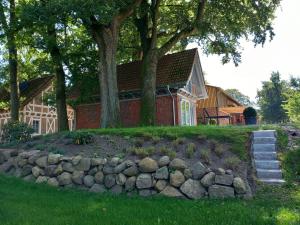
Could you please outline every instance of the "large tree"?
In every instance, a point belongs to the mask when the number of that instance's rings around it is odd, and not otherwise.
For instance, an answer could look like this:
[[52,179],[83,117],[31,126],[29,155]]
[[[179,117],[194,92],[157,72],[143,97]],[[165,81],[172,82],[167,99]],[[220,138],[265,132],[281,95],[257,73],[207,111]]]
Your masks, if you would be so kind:
[[120,111],[117,82],[117,49],[119,41],[119,37],[120,27],[126,19],[132,15],[136,7],[140,4],[142,0],[122,0],[112,1],[106,0],[101,2],[89,0],[78,0],[70,3],[66,0],[65,8],[70,11],[73,16],[81,19],[87,30],[97,45],[99,62],[98,68],[100,88],[101,104],[101,122],[100,120],[101,127],[116,127],[121,125],[120,116]]
[[253,105],[253,101],[252,103],[249,96],[245,95],[242,93],[237,89],[227,89],[224,91],[240,103],[245,106],[249,106]]
[[11,121],[19,121],[19,96],[18,73],[18,53],[17,49],[16,38],[18,30],[18,21],[16,11],[16,4],[15,0],[0,0],[0,38],[3,33],[6,39],[5,42],[9,56],[9,73],[10,95],[10,105]]
[[289,86],[287,81],[281,80],[279,72],[272,72],[271,76],[270,81],[267,81],[263,82],[263,84],[262,89],[258,91],[257,96],[258,100],[258,104],[260,108],[260,112],[262,116],[264,121],[271,123],[277,123],[286,121],[288,119],[287,114],[283,107],[283,103],[287,100],[287,98],[286,94],[289,89]]
[[240,0],[232,1],[228,0],[212,1],[200,0],[198,1],[154,0],[149,1],[143,0],[140,9],[136,15],[135,22],[140,37],[142,56],[142,92],[141,123],[144,125],[153,125],[155,122],[156,106],[155,102],[156,80],[156,72],[158,60],[164,55],[179,45],[184,47],[190,42],[198,42],[203,49],[205,53],[223,55],[222,62],[225,63],[231,60],[237,65],[241,59],[239,40],[243,37],[247,39],[252,39],[255,44],[264,44],[268,37],[273,38],[273,34],[272,22],[276,8],[279,4],[280,0],[249,1]]

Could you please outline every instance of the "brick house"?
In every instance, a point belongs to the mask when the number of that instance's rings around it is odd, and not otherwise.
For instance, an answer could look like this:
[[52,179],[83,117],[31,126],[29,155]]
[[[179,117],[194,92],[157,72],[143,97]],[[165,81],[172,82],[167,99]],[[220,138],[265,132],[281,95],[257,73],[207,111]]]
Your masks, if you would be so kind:
[[208,98],[204,99],[198,100],[197,105],[197,115],[198,123],[205,124],[231,125],[240,125],[245,124],[243,114],[245,107],[236,100],[226,93],[222,88],[215,86],[210,85],[206,85],[206,89],[208,94]]
[[[156,95],[156,104],[157,108],[156,115],[156,125],[187,125],[189,126],[197,125],[196,105],[198,100],[207,98],[207,94],[202,70],[200,60],[197,49],[192,49],[177,53],[166,55],[159,60],[157,70]],[[136,61],[130,63],[119,65],[117,68],[119,96],[120,101],[121,121],[123,126],[128,127],[138,126],[140,119],[140,107],[141,103],[140,99],[141,95],[141,61]],[[99,89],[94,95],[95,99],[99,99],[92,102],[79,104],[75,107],[76,121],[76,129],[93,128],[98,128],[100,125],[100,112],[101,104],[99,98]],[[78,87],[74,87],[70,95],[70,99],[76,99],[84,92]]]
[[[45,134],[57,132],[57,115],[55,107],[51,106],[44,101],[47,95],[53,93],[54,87],[53,80],[54,82],[54,76],[47,76],[38,78],[20,83],[19,87],[20,93],[20,121],[24,122],[32,126],[36,135],[41,134]],[[0,88],[0,102],[4,103],[8,106],[0,108],[0,131],[2,126],[10,120],[10,113],[8,105],[10,98],[10,93],[4,88]],[[72,131],[74,128],[74,110],[68,105],[67,109],[69,126]]]

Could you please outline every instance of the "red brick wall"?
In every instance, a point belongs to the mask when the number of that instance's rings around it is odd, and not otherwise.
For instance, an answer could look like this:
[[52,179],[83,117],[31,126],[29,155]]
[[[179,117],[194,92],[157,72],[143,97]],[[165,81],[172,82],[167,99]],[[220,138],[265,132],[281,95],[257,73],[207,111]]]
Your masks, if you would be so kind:
[[[76,111],[76,129],[94,128],[98,128],[100,125],[100,104],[89,104],[85,105],[81,105],[77,106]],[[128,127],[138,126],[139,122],[140,104],[140,99],[133,99],[135,100],[121,101],[120,103],[121,119],[123,126]],[[157,106],[157,125],[173,125],[173,114],[172,109],[173,111],[172,98],[169,96],[162,96],[157,98],[156,104]],[[175,105],[176,123],[178,123],[178,118],[177,99],[175,95]]]

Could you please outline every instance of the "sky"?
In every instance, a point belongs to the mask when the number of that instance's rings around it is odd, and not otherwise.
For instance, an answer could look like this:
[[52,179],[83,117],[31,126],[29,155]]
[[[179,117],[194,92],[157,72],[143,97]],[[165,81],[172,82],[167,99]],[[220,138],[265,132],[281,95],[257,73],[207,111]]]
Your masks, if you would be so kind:
[[[271,71],[278,71],[282,74],[282,79],[288,79],[292,75],[300,78],[300,17],[299,13],[300,5],[300,0],[282,0],[281,7],[276,10],[276,18],[273,23],[274,27],[274,31],[276,35],[272,42],[266,42],[264,46],[256,46],[255,48],[252,42],[241,41],[241,45],[243,49],[242,54],[242,63],[237,67],[234,66],[233,62],[223,65],[221,62],[221,57],[216,55],[211,55],[207,56],[201,53],[201,49],[199,49],[200,54],[200,58],[206,81],[210,84],[218,86],[224,89],[235,88],[239,90],[244,94],[250,97],[254,102],[257,92],[257,90],[261,88],[262,81],[270,80]],[[197,47],[196,44],[190,44],[189,48]]]

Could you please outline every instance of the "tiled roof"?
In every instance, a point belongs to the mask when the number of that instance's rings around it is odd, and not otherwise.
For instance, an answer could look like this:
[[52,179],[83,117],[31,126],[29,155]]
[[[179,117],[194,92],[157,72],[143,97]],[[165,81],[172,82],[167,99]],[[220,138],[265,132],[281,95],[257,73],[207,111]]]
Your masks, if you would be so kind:
[[[194,62],[195,57],[197,53],[197,49],[191,49],[180,52],[166,55],[161,58],[158,63],[157,69],[157,73],[156,86],[158,87],[175,84],[185,84],[188,80],[191,73]],[[136,61],[124,64],[117,66],[117,74],[118,88],[119,92],[124,92],[140,90],[142,82],[141,76],[142,62],[140,61]],[[79,84],[71,90],[69,94],[69,98],[77,98],[80,94],[81,90]],[[96,93],[91,93],[95,95],[99,95],[99,91]]]
[[[28,102],[34,97],[38,94],[45,88],[47,87],[54,77],[55,76],[46,76],[44,77],[38,78],[20,83],[19,87],[20,91],[20,97],[24,99],[22,103],[22,104],[26,104]],[[0,101],[4,101],[6,102],[10,100],[10,96],[8,91],[3,88],[1,89],[0,90]]]
[[[186,83],[191,73],[192,68],[194,61],[195,56],[197,52],[197,49],[188,50],[172,54],[166,55],[161,58],[158,63],[157,71],[157,75],[156,86],[162,86],[170,84]],[[141,61],[136,61],[129,63],[120,65],[117,67],[118,81],[118,85],[119,91],[124,91],[137,90],[141,89],[141,82],[142,84],[141,75],[141,69],[142,65]]]

